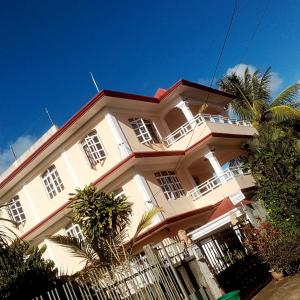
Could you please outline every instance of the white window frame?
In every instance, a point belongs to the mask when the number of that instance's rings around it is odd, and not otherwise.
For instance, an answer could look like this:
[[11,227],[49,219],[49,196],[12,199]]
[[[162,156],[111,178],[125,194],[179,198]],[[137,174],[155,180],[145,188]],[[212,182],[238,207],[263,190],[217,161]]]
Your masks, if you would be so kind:
[[20,199],[18,195],[16,195],[6,204],[8,205],[7,208],[8,214],[12,220],[16,222],[17,223],[21,223],[26,221],[26,217],[21,204]]
[[115,198],[122,197],[126,197],[126,195],[122,187],[120,188],[118,188],[118,189],[114,191],[115,197]]
[[[139,118],[130,118],[129,121],[140,143],[144,144],[149,143],[159,143],[162,139],[162,138],[156,126],[153,121],[145,119]],[[147,125],[152,127],[154,135],[156,136],[151,135],[147,127]]]
[[157,172],[154,174],[167,200],[174,200],[181,197],[185,195],[185,193],[182,187],[180,182],[177,177],[175,172],[173,171],[159,171],[161,172]]
[[64,190],[64,186],[57,170],[55,166],[56,165],[52,165],[41,175],[43,183],[46,189],[48,196],[49,194],[50,199],[52,199]]
[[73,237],[79,240],[83,241],[85,240],[85,236],[84,236],[80,227],[77,223],[74,223],[72,222],[65,227],[65,231],[66,233],[69,237]]
[[102,161],[107,157],[107,154],[104,147],[102,142],[96,130],[94,129],[88,134],[84,137],[80,143],[83,150],[92,168],[95,168],[96,165]]

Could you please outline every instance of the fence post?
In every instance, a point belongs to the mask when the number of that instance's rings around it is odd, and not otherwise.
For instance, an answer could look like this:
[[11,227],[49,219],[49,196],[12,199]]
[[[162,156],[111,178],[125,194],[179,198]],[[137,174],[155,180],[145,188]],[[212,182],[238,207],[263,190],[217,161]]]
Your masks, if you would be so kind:
[[187,293],[185,288],[182,283],[181,279],[180,279],[176,270],[162,242],[161,241],[158,245],[160,246],[164,255],[166,259],[177,282],[183,295],[184,295],[184,299],[188,300],[189,298],[189,297],[188,293]]
[[195,244],[192,247],[192,251],[198,263],[200,271],[203,275],[203,276],[212,295],[215,299],[217,299],[222,296],[221,290],[220,289],[213,275],[209,269],[204,259],[203,253],[202,252],[200,248]]

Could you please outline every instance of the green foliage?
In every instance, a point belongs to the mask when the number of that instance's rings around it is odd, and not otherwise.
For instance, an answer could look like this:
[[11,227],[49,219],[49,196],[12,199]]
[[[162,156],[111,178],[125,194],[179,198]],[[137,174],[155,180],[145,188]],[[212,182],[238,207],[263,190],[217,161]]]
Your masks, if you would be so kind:
[[257,229],[248,224],[242,229],[245,236],[245,244],[250,251],[260,257],[273,271],[278,272],[284,271],[285,273],[290,274],[300,271],[300,244],[299,242],[300,236],[299,232],[297,235],[285,232],[270,222],[263,222]]
[[91,185],[81,190],[77,188],[76,193],[71,195],[73,196],[71,206],[73,210],[72,215],[74,222],[79,224],[85,236],[85,240],[81,241],[75,238],[60,235],[49,237],[50,240],[68,249],[73,256],[81,258],[85,265],[84,269],[80,273],[82,275],[94,268],[98,268],[104,266],[110,268],[114,265],[119,265],[130,258],[133,252],[134,241],[140,232],[150,225],[153,218],[160,210],[159,208],[152,209],[143,215],[131,240],[128,237],[128,227],[131,222],[132,203],[128,202],[125,196],[117,197],[112,193],[108,194],[97,191],[95,186]]
[[52,261],[43,259],[42,256],[46,249],[45,246],[39,249],[38,247],[32,246],[27,242],[22,241],[16,238],[12,244],[1,248],[0,259],[0,299],[30,299],[54,287],[59,280],[57,276],[57,271]]
[[71,207],[73,211],[72,217],[75,223],[79,224],[85,236],[92,240],[96,239],[99,237],[110,237],[117,233],[122,231],[130,222],[130,217],[132,210],[132,203],[128,202],[125,196],[115,197],[114,193],[108,194],[98,191],[94,185],[88,185],[83,190],[77,189],[72,202]]
[[273,222],[279,226],[288,230],[300,229],[300,159],[299,142],[294,136],[291,130],[282,131],[282,129],[272,126],[264,126],[259,130],[260,134],[253,139],[248,145],[249,155],[249,166],[256,181],[257,189],[255,199],[263,201],[267,209],[269,216]]
[[271,87],[271,71],[269,67],[263,74],[256,70],[252,75],[247,67],[242,77],[241,77],[234,73],[226,76],[219,81],[219,85],[222,90],[230,93],[235,96],[235,98],[230,105],[233,110],[239,117],[251,121],[254,126],[257,127],[261,124],[269,122],[273,124],[288,126],[293,126],[295,122],[299,122],[300,118],[300,107],[299,96],[300,84],[296,83],[281,92],[281,93],[272,100],[270,85]]

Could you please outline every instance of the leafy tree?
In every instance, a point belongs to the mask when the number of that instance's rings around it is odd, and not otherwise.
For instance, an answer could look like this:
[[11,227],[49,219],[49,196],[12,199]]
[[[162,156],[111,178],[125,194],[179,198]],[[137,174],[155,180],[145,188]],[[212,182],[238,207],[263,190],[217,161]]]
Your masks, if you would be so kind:
[[46,249],[46,246],[39,248],[17,238],[9,245],[7,244],[1,248],[0,261],[0,299],[31,299],[54,287],[60,281],[58,278],[58,272],[52,261],[43,259],[42,256]]
[[72,217],[75,223],[80,225],[85,236],[92,240],[97,239],[99,236],[104,237],[111,237],[116,233],[122,231],[130,222],[130,216],[132,212],[132,203],[128,202],[125,196],[115,197],[114,193],[107,194],[102,192],[99,192],[94,185],[88,185],[83,190],[79,189],[76,189],[76,194],[71,194],[73,197],[71,205],[72,211]]
[[248,145],[249,155],[249,165],[256,181],[257,189],[255,199],[262,201],[267,208],[269,217],[276,225],[289,230],[300,229],[300,151],[299,142],[294,136],[292,130],[283,131],[282,129],[268,125],[264,125],[260,131],[260,135],[255,137]]
[[230,104],[235,114],[244,119],[251,121],[255,127],[259,127],[259,125],[268,122],[279,125],[291,126],[296,122],[299,128],[300,112],[300,102],[298,101],[299,97],[300,84],[297,83],[292,85],[283,91],[273,99],[271,93],[271,71],[269,67],[263,74],[257,70],[252,75],[247,67],[242,77],[234,73],[227,75],[219,81],[219,86],[222,90],[232,94],[236,97]]
[[137,227],[136,231],[131,240],[129,240],[127,232],[131,217],[132,207],[132,203],[128,202],[125,196],[116,197],[114,193],[108,194],[97,191],[96,186],[90,185],[81,190],[77,189],[72,201],[71,206],[73,210],[72,217],[74,222],[79,224],[85,236],[85,240],[80,240],[74,237],[60,235],[49,237],[50,240],[68,249],[74,256],[82,259],[85,263],[85,267],[81,273],[87,272],[91,269],[105,266],[109,268],[117,264],[121,264],[132,256],[134,241],[140,232],[150,225],[153,217],[159,212],[159,208],[151,210],[144,214]]

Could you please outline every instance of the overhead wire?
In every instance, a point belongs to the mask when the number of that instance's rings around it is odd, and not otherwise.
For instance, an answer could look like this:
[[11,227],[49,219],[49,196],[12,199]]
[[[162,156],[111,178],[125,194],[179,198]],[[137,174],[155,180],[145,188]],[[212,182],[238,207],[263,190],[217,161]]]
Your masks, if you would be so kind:
[[266,15],[271,1],[270,0],[266,0],[266,2],[259,19],[254,29],[254,30],[250,36],[250,38],[247,43],[241,55],[239,60],[240,62],[236,67],[233,72],[236,73],[240,67],[242,63],[254,40],[263,22]]
[[[238,3],[238,0],[235,0],[235,1],[232,12],[230,18],[228,28],[227,28],[223,43],[215,66],[209,88],[212,88],[213,83],[222,58],[231,29],[236,12]],[[197,128],[197,124],[194,125],[192,130],[191,135],[185,148],[184,153],[187,150],[191,143],[195,133],[195,129]],[[179,157],[178,161],[174,169],[173,168],[174,173],[179,167],[181,163],[184,158],[184,155]],[[152,194],[152,198],[151,196],[150,201],[154,199],[157,204],[156,196],[158,196],[162,191],[161,187],[156,193]],[[209,99],[210,93],[207,93],[207,95],[204,105]],[[202,135],[203,132],[205,128],[203,128],[199,134]],[[170,206],[172,207],[171,203],[170,201]]]

